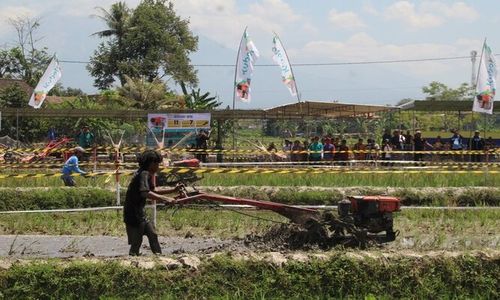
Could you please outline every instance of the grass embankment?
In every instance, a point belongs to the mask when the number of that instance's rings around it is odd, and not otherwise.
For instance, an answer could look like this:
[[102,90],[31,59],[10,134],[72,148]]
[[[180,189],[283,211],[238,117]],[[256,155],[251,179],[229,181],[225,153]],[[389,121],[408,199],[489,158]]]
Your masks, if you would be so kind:
[[417,298],[422,299],[451,298],[473,298],[496,299],[500,298],[499,285],[500,264],[498,256],[488,257],[483,254],[467,254],[417,257],[392,254],[387,258],[363,257],[355,257],[342,253],[334,253],[325,260],[314,260],[307,262],[290,262],[281,267],[262,261],[250,260],[238,260],[222,255],[204,262],[196,272],[187,269],[167,270],[159,267],[147,270],[121,265],[117,262],[66,262],[60,263],[56,260],[40,263],[17,264],[6,270],[0,270],[0,298],[12,299],[31,298],[42,299],[57,298],[93,299],[104,298],[152,299],[204,299],[208,298],[259,299],[271,298],[277,299],[344,298]]
[[[247,198],[291,204],[324,205],[334,205],[349,195],[380,195],[385,194],[400,197],[403,205],[424,206],[500,206],[500,188],[387,188],[365,187],[336,188],[276,187],[241,186],[235,187],[223,187],[204,187],[204,191],[230,196]],[[0,188],[0,211],[72,208],[112,206],[116,204],[116,195],[114,191],[106,189],[88,187],[80,188]],[[125,189],[122,189],[122,200],[125,199]]]
[[[396,187],[454,187],[487,186],[500,187],[500,174],[486,173],[446,173],[422,173],[418,174],[400,173],[392,173],[375,173],[369,174],[361,173],[313,174],[309,173],[299,174],[205,174],[197,184],[207,186],[234,186],[238,185],[275,186],[312,186],[335,187],[363,186]],[[34,178],[5,178],[0,180],[0,187],[63,187],[63,181],[57,176]],[[115,180],[114,175],[106,175],[91,178],[75,177],[78,186],[110,188],[115,186]],[[130,181],[130,176],[121,176],[120,185],[125,188]],[[36,169],[35,173],[45,173]]]
[[[401,233],[394,244],[388,244],[394,248],[408,248],[420,250],[453,249],[453,250],[499,248],[500,209],[493,210],[468,211],[430,210],[405,210],[395,214],[394,227]],[[253,218],[233,211],[219,210],[182,209],[175,211],[171,209],[158,211],[157,232],[162,236],[182,236],[232,238],[242,238],[249,234],[261,234],[267,231],[274,223],[266,220]],[[0,234],[13,234],[96,235],[125,236],[121,211],[97,211],[99,212],[57,213],[43,214],[35,213],[25,214],[3,215],[0,219]],[[286,222],[285,218],[271,212],[247,210],[246,214],[270,220]]]

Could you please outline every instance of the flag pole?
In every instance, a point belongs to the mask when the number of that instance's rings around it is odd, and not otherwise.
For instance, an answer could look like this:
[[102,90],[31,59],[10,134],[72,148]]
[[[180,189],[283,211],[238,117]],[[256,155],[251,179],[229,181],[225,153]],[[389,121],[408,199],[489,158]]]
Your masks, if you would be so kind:
[[292,65],[289,58],[283,43],[277,33],[273,31],[273,32],[275,36],[280,42],[283,47],[282,47],[288,62],[290,66],[290,70],[294,79],[296,94],[298,102],[299,103],[301,102],[300,95],[295,75],[293,71]]
[[[473,102],[473,109],[474,107],[474,103],[476,100],[476,91],[480,75],[481,66],[484,54],[484,51],[487,39],[486,36],[483,42],[480,58],[479,62],[477,75],[476,80],[476,82],[473,88],[474,89]],[[472,146],[472,128],[471,128],[469,136],[469,150],[471,150]],[[472,111],[472,120],[474,120],[474,108]]]
[[238,63],[240,52],[241,46],[248,26],[246,26],[238,47],[237,55],[236,59],[234,76],[233,85],[233,96],[232,111],[233,109],[232,116],[233,121],[232,128],[232,148],[234,151],[235,147],[235,112],[236,92],[236,81],[238,69]]

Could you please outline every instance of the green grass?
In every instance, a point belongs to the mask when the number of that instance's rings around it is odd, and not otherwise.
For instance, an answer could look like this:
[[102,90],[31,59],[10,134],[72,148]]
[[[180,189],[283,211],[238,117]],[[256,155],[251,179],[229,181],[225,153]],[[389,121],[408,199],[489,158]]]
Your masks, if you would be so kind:
[[[444,174],[437,173],[433,174],[399,174],[392,173],[380,174],[376,173],[372,174],[308,174],[205,174],[203,179],[197,184],[208,186],[233,186],[237,185],[278,186],[313,186],[336,187],[361,186],[406,187],[456,187],[479,186],[491,186],[500,187],[500,174],[473,173],[456,174],[452,173]],[[0,187],[42,187],[63,186],[62,180],[56,176],[37,178],[10,178],[0,179]],[[114,176],[98,176],[93,178],[74,177],[78,186],[112,188],[116,185]],[[126,187],[131,176],[121,176],[120,183],[122,187]]]
[[[200,191],[212,194],[218,194],[227,196],[298,205],[335,205],[347,196],[366,195],[386,195],[399,197],[405,206],[500,206],[500,188],[488,187],[448,188],[393,188],[371,187],[333,187],[327,188],[282,186],[278,187],[240,186],[218,187],[203,187]],[[90,187],[69,188],[65,187],[53,187],[51,188],[0,188],[0,211],[20,210],[55,209],[70,208],[99,207],[116,205],[116,193],[112,190]],[[122,204],[125,198],[126,189],[121,189],[121,196]]]
[[[412,248],[421,250],[450,249],[475,249],[492,248],[499,249],[498,238],[498,228],[500,228],[500,209],[492,210],[464,211],[448,210],[405,210],[395,214],[395,228],[401,232],[393,248],[404,247],[404,239],[410,239],[415,244]],[[0,218],[0,234],[20,234],[89,235],[102,235],[121,236],[125,235],[121,211],[100,211],[98,212],[56,213],[39,214],[39,213],[4,215]],[[254,218],[230,211],[224,210],[213,210],[189,209],[185,208],[175,211],[171,209],[158,211],[157,231],[162,236],[184,236],[188,234],[200,237],[242,238],[248,234],[265,232],[276,223]],[[273,221],[288,222],[285,218],[271,212],[248,210],[244,210],[248,214]]]
[[416,187],[456,187],[479,186],[489,186],[500,187],[500,174],[438,174],[396,174],[388,173],[386,174],[279,174],[206,174],[203,180],[198,184],[208,186],[226,186],[245,185],[268,186],[311,186],[334,187],[365,186]]
[[251,259],[247,261],[235,260],[228,256],[221,255],[204,262],[196,272],[183,269],[168,271],[159,267],[148,270],[122,265],[117,261],[105,262],[61,262],[57,260],[17,264],[7,270],[0,270],[0,298],[14,299],[224,299],[389,299],[411,298],[416,299],[453,299],[458,298],[499,299],[499,278],[500,266],[497,259],[479,255],[465,254],[450,256],[431,256],[417,257],[392,255],[383,259],[366,257],[360,260],[338,252],[333,254],[326,260],[316,260],[304,263],[296,262],[277,267],[268,263]]

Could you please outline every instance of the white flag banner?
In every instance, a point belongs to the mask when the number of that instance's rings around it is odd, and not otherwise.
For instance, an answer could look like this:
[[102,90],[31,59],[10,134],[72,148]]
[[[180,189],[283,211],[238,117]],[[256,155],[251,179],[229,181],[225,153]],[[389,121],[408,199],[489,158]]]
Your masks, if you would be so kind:
[[492,52],[490,47],[485,42],[483,47],[483,56],[480,61],[477,83],[476,88],[476,96],[474,100],[472,111],[477,112],[492,114],[493,112],[493,104],[496,91],[496,85],[497,67],[495,58]]
[[292,96],[297,96],[297,90],[294,76],[293,75],[289,60],[287,56],[284,48],[279,37],[275,35],[273,38],[273,45],[272,49],[273,55],[273,60],[276,64],[280,66],[281,72],[282,80],[285,85],[289,90]]
[[250,86],[255,62],[259,56],[259,52],[250,38],[248,34],[246,29],[245,29],[240,45],[239,54],[237,60],[236,72],[235,81],[235,89],[236,93],[241,101],[246,102],[250,102],[251,98],[251,93]]
[[60,79],[62,75],[60,66],[58,61],[55,56],[52,60],[38,83],[29,101],[29,105],[35,108],[40,108],[48,93],[55,85]]

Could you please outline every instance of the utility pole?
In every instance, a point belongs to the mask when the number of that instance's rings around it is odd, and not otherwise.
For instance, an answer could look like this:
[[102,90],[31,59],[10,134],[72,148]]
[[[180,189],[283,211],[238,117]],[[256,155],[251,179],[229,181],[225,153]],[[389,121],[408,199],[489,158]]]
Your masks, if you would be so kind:
[[472,69],[471,76],[471,88],[475,89],[476,81],[476,65],[477,51],[473,50],[470,52],[471,56]]

